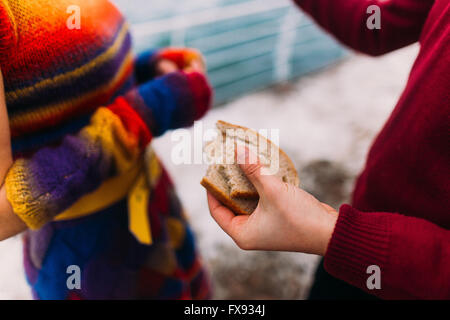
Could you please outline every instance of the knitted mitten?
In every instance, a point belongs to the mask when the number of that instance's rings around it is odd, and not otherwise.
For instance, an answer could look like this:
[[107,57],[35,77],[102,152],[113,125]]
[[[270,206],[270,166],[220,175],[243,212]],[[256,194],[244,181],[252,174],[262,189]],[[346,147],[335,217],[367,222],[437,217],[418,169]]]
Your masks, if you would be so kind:
[[151,50],[143,53],[136,59],[135,76],[139,84],[145,82],[157,76],[157,63],[164,59],[174,62],[180,70],[188,68],[193,61],[197,61],[204,65],[205,63],[203,58],[200,52],[191,48],[163,48],[165,49]]

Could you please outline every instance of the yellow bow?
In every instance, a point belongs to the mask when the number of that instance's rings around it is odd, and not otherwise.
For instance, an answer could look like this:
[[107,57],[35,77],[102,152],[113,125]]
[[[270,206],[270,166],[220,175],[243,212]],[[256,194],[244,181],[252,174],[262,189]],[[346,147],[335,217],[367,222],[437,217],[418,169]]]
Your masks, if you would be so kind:
[[128,171],[118,176],[109,179],[102,183],[100,187],[93,192],[86,195],[81,198],[67,210],[60,214],[55,219],[56,221],[69,220],[78,218],[93,214],[110,206],[123,199],[127,196],[128,205],[129,227],[130,231],[140,243],[148,245],[152,244],[151,226],[148,213],[148,202],[152,188],[159,179],[162,171],[159,161],[153,149],[149,149],[145,157],[138,164]]

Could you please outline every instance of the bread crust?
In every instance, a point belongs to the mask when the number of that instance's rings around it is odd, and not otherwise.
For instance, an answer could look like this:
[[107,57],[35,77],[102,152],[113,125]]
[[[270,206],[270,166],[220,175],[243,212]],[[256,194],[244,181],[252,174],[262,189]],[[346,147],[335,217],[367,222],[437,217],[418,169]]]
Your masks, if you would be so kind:
[[259,198],[259,194],[257,192],[247,191],[249,192],[241,191],[234,191],[230,193],[230,196],[234,198],[240,198],[253,199],[257,199]]
[[[243,215],[249,215],[255,210],[253,209],[250,213],[248,208],[243,208],[239,203],[239,201],[249,201],[249,205],[254,204],[255,209],[258,203],[259,197],[257,192],[234,191],[230,194],[224,191],[208,178],[208,172],[201,181],[201,185],[208,191],[218,200],[236,214]],[[268,146],[276,148],[279,152],[280,156],[285,160],[289,169],[295,174],[294,178],[296,187],[299,185],[299,180],[297,171],[292,161],[285,152],[270,140],[251,129],[237,125],[234,125],[221,120],[219,120],[216,124],[231,128],[240,129],[247,131],[259,138],[261,137],[266,141]]]
[[218,200],[226,206],[235,213],[237,214],[244,215],[248,215],[252,213],[253,212],[248,212],[246,211],[242,208],[237,205],[236,202],[218,188],[206,177],[204,177],[201,181],[201,185],[208,191]]

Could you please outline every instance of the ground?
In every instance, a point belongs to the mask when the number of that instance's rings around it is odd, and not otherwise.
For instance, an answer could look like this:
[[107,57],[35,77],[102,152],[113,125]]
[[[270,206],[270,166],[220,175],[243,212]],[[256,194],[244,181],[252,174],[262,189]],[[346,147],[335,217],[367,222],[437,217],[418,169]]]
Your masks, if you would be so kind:
[[[219,107],[208,113],[203,122],[204,128],[212,128],[218,119],[258,129],[280,129],[280,145],[293,160],[299,171],[301,186],[321,200],[337,208],[349,200],[354,180],[364,164],[365,157],[371,142],[391,112],[404,87],[418,49],[416,45],[379,58],[374,58],[358,55],[354,55],[330,68],[288,84],[284,84],[246,96],[226,105]],[[213,221],[207,209],[205,192],[199,183],[206,170],[206,164],[176,165],[171,161],[171,154],[174,144],[170,132],[154,142],[156,149],[176,183],[177,189],[197,236],[203,257],[210,271],[215,287],[215,299],[303,299],[307,295],[318,260],[316,256],[297,253],[247,252],[240,250],[221,230]],[[0,243],[0,299],[29,299],[30,294],[23,276],[20,238],[16,237]]]

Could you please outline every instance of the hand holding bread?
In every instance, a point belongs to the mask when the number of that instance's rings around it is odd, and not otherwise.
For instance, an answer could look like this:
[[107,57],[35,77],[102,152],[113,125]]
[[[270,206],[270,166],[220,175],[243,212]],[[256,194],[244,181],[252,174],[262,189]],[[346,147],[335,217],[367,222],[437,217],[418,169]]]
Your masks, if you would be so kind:
[[259,196],[257,191],[238,165],[235,155],[235,150],[237,146],[245,146],[254,152],[249,155],[256,155],[251,161],[256,163],[256,160],[263,164],[267,174],[273,174],[281,179],[285,182],[295,186],[299,186],[299,180],[297,172],[294,165],[289,157],[277,146],[269,140],[256,132],[250,129],[241,126],[233,125],[223,121],[217,121],[217,127],[219,134],[215,140],[209,143],[206,147],[206,152],[209,158],[213,162],[209,167],[205,176],[200,183],[211,193],[234,212],[238,214],[251,214],[255,209],[257,205]]
[[[238,145],[235,149],[237,164],[242,173],[255,189],[258,195],[258,199],[246,198],[233,198],[230,194],[231,186],[223,177],[217,168],[212,165],[202,183],[207,189],[208,204],[212,216],[219,225],[237,244],[241,248],[247,250],[268,250],[293,251],[324,255],[334,228],[338,214],[333,208],[320,202],[311,195],[296,186],[298,182],[297,172],[294,174],[288,170],[283,171],[290,177],[283,178],[283,174],[263,174],[264,166],[259,159],[258,155],[253,154],[246,145]],[[248,190],[246,183],[240,183],[237,188]],[[242,209],[248,212],[238,212]]]

